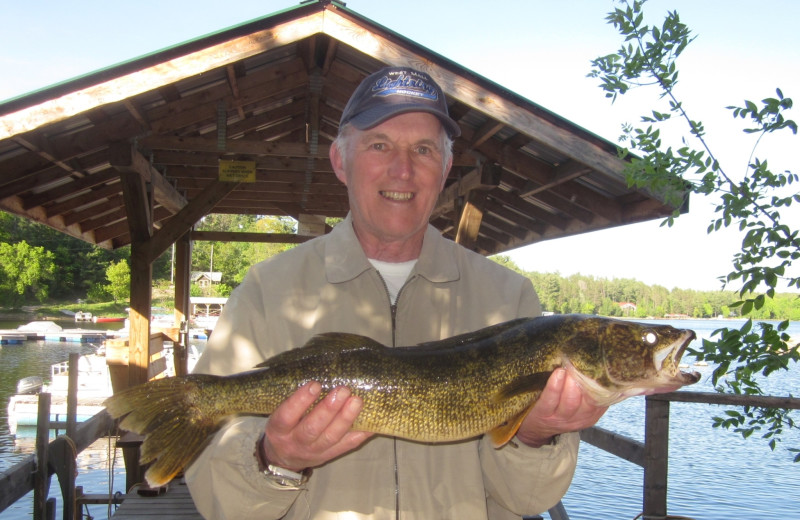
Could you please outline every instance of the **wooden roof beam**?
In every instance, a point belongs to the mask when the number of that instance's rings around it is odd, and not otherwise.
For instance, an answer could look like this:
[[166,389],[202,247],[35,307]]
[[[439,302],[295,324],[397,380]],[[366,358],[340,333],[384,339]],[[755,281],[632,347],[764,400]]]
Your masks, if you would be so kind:
[[529,215],[538,220],[562,230],[566,229],[568,225],[568,220],[564,218],[549,212],[506,191],[501,189],[497,189],[490,192],[490,196],[505,205],[514,208],[520,212]]
[[566,163],[558,166],[554,169],[552,177],[548,182],[540,184],[528,179],[525,186],[520,189],[520,197],[523,198],[534,195],[540,192],[546,191],[554,187],[584,176],[591,173],[592,169],[586,165],[573,161],[567,161]]
[[150,129],[150,125],[146,116],[136,105],[133,99],[127,98],[121,101],[131,116],[135,120],[145,129]]
[[[519,233],[527,234],[533,234],[536,236],[541,236],[549,225],[544,222],[534,220],[509,208],[490,198],[486,204],[486,208],[501,221],[508,222],[510,225],[518,227]],[[518,233],[508,233],[509,236],[516,237]],[[498,229],[502,229],[497,224]]]
[[241,121],[228,125],[227,134],[229,139],[242,138],[246,139],[247,134],[275,123],[275,122],[296,117],[302,117],[304,114],[302,104],[293,102],[282,105],[249,117]]
[[[571,207],[575,206],[596,214],[611,222],[620,222],[622,207],[619,201],[606,196],[574,181],[592,171],[589,167],[571,161],[555,168],[553,178],[550,182],[540,185],[530,180],[526,181],[513,179],[507,176],[503,180],[520,191],[520,198],[530,197],[538,198],[547,204],[554,200],[552,196],[541,198],[541,194],[550,193],[557,196]],[[569,209],[563,209],[567,214],[574,214]],[[554,207],[562,207],[554,203]],[[584,218],[575,214],[576,218]]]
[[15,176],[13,172],[9,172],[9,176],[14,176],[14,181],[8,183],[0,187],[0,200],[24,193],[40,186],[48,184],[68,176],[69,172],[64,171],[62,167],[52,166],[38,171],[21,175]]
[[104,184],[63,200],[57,203],[49,205],[43,207],[48,214],[53,216],[76,210],[82,207],[93,204],[100,200],[119,194],[122,190],[121,184],[115,182],[110,184]]
[[242,87],[239,100],[231,98],[227,84],[209,88],[183,98],[177,101],[153,109],[150,114],[153,132],[158,133],[167,133],[204,121],[216,121],[218,101],[222,100],[229,104],[234,105],[238,102],[243,105],[258,102],[262,103],[266,100],[283,98],[298,88],[305,87],[308,80],[306,72],[300,67],[294,71],[288,71],[279,67],[272,73],[276,77],[267,82],[257,82],[254,77],[247,77],[240,80]]
[[499,132],[505,125],[490,118],[486,123],[473,134],[471,143],[473,147],[478,147]]
[[203,241],[242,242],[255,243],[275,243],[298,244],[307,241],[315,237],[294,234],[280,233],[231,232],[211,231],[200,231],[192,230],[190,236],[190,240]]
[[474,250],[478,237],[484,213],[484,206],[486,201],[487,195],[485,191],[471,190],[467,196],[463,206],[456,234],[455,242],[469,249]]
[[226,73],[231,94],[234,102],[233,104],[241,120],[244,120],[246,116],[242,106],[243,104],[240,95],[239,86],[237,77],[236,68],[231,64],[226,65]]
[[47,226],[65,234],[96,245],[105,249],[112,249],[114,245],[109,242],[102,240],[98,241],[92,233],[85,233],[76,225],[64,225],[63,219],[59,216],[50,217],[45,213],[43,208],[38,207],[26,212],[22,207],[19,197],[9,197],[0,201],[0,209],[8,212]]
[[44,205],[57,200],[63,197],[69,196],[86,189],[90,189],[113,180],[119,174],[114,170],[110,168],[105,171],[89,175],[60,185],[52,189],[40,192],[35,195],[24,198],[24,203],[27,208]]
[[428,56],[424,56],[403,47],[401,43],[377,33],[369,33],[355,21],[336,12],[328,12],[325,17],[324,32],[367,55],[391,65],[406,65],[421,69],[430,74],[444,90],[445,94],[498,121],[517,130],[581,163],[594,165],[605,176],[623,180],[624,163],[620,158],[567,128],[558,125],[544,117],[531,114],[532,110],[544,112],[538,107],[521,99],[517,102],[485,88],[469,78],[433,62]]
[[126,215],[126,211],[124,208],[124,198],[120,195],[98,206],[94,206],[90,209],[96,209],[97,213],[85,220],[80,221],[78,224],[83,231],[93,231],[110,225],[115,223],[124,222]]
[[69,93],[60,97],[42,102],[3,116],[0,126],[0,139],[20,134],[36,128],[62,120],[103,105],[120,101],[152,90],[154,85],[162,85],[174,83],[267,51],[307,37],[320,31],[323,23],[323,12],[314,12],[300,20],[296,19],[229,40],[126,74]]
[[[99,221],[102,217],[108,219],[108,215],[111,211],[116,210],[125,204],[121,194],[110,197],[103,202],[90,206],[78,211],[64,213],[63,216],[65,224],[70,225],[76,223],[80,225],[83,230],[88,231],[100,226],[92,228],[87,228],[85,223],[90,220],[95,219]],[[105,226],[108,222],[101,224]]]
[[173,213],[178,213],[187,203],[185,198],[167,181],[131,143],[118,143],[111,146],[109,150],[109,161],[113,167],[122,173],[134,173],[142,177],[144,181],[152,184],[154,191],[153,195],[156,202]]
[[236,182],[226,182],[217,180],[209,184],[206,189],[187,204],[173,217],[168,220],[164,225],[153,237],[148,245],[148,256],[152,262],[165,251],[182,236],[192,228],[198,220],[212,211],[215,205],[224,198],[240,184]]
[[[324,159],[328,157],[329,145],[320,145],[316,154],[311,153],[307,144],[288,142],[268,142],[255,140],[235,139],[228,139],[226,143],[226,153],[286,157],[312,157]],[[179,150],[184,151],[219,153],[216,138],[168,136],[153,136],[139,139],[139,145],[145,148]]]
[[496,188],[499,184],[501,176],[501,168],[497,165],[486,165],[484,164],[451,184],[442,191],[439,196],[431,218],[435,218],[449,212],[455,211],[458,205],[458,201],[473,190],[490,190]]

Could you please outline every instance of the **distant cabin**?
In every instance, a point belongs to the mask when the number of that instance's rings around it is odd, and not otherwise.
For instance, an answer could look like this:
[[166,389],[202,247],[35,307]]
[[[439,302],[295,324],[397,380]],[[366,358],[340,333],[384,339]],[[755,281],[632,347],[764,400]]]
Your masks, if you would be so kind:
[[222,274],[221,272],[198,272],[194,271],[196,272],[192,272],[190,278],[191,282],[197,285],[202,288],[208,287],[214,284],[218,284],[221,282]]

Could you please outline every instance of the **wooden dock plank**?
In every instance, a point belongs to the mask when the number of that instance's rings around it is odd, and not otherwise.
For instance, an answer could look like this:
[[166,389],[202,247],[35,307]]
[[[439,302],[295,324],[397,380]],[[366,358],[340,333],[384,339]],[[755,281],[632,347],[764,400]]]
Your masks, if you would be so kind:
[[155,518],[167,520],[203,520],[202,516],[198,513],[191,498],[188,488],[182,478],[171,482],[166,493],[155,496],[143,496],[138,493],[136,487],[127,493],[124,500],[113,516],[113,520],[151,520]]

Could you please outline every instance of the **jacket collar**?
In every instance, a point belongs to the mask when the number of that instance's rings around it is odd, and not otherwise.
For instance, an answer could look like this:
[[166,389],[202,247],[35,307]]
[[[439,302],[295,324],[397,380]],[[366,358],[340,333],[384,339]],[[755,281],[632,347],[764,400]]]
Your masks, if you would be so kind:
[[[333,228],[330,234],[326,237],[325,256],[325,270],[327,280],[331,283],[338,283],[350,281],[372,268],[355,234],[352,224],[352,218],[349,213],[344,220]],[[455,245],[449,240],[443,237],[437,229],[429,224],[426,230],[420,256],[414,268],[413,273],[421,276],[432,282],[446,282],[458,280],[460,275],[456,260]]]

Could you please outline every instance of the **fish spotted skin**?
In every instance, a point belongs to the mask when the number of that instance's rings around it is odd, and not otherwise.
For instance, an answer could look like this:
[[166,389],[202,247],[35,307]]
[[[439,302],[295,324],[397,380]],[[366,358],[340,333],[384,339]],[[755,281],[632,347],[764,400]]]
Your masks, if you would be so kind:
[[352,428],[422,442],[451,442],[488,434],[498,448],[510,440],[540,394],[554,368],[565,367],[598,405],[609,405],[631,396],[674,390],[697,381],[700,374],[681,372],[678,366],[682,354],[695,335],[693,331],[591,316],[558,315],[517,319],[446,339],[402,348],[390,348],[364,336],[342,333],[323,333],[312,338],[305,346],[278,354],[249,371],[225,377],[200,374],[156,380],[115,394],[104,403],[113,418],[123,417],[121,428],[145,435],[141,453],[141,463],[153,462],[145,476],[153,487],[165,483],[191,463],[229,416],[240,415],[268,415],[288,396],[308,381],[319,381],[325,393],[344,385],[363,400],[363,408]]

